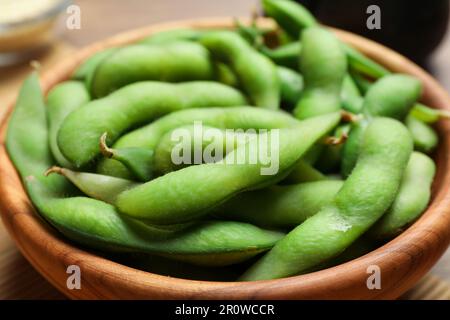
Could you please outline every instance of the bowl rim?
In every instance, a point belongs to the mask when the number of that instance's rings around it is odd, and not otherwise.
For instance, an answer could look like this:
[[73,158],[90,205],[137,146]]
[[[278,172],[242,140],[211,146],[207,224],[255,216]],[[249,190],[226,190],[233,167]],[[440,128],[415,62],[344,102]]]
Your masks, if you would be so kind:
[[[182,279],[169,277],[135,269],[101,257],[75,246],[61,238],[58,233],[43,224],[22,187],[18,190],[7,189],[12,185],[22,184],[7,155],[4,142],[7,125],[14,103],[11,103],[1,122],[0,155],[0,191],[3,195],[0,204],[0,210],[7,229],[24,255],[38,271],[62,292],[72,298],[115,298],[120,297],[188,299],[267,299],[312,298],[316,299],[357,298],[367,299],[380,298],[396,298],[406,291],[426,273],[444,252],[450,242],[450,192],[443,188],[435,189],[430,206],[420,219],[399,236],[381,247],[359,258],[334,267],[307,274],[280,279],[249,282],[220,282]],[[228,17],[178,21],[154,25],[125,32],[88,46],[62,61],[51,70],[41,75],[41,83],[45,93],[58,82],[66,80],[78,64],[95,52],[109,47],[126,44],[160,31],[178,28],[228,28],[233,26],[233,19]],[[345,31],[332,29],[339,37],[394,72],[400,71],[415,75],[424,83],[424,99],[435,107],[450,110],[450,96],[429,74],[401,55],[375,42]],[[58,269],[65,265],[78,264],[92,283],[86,292],[68,290],[61,280],[66,270],[58,270],[58,276],[47,270],[45,263],[56,262],[55,253],[46,249],[50,247],[63,255],[57,265]],[[450,138],[443,141],[437,157],[438,171],[436,178],[442,186],[450,185],[450,161],[445,155],[450,148]],[[367,266],[378,265],[388,276],[396,280],[384,284],[381,290],[368,290],[366,284],[368,275]],[[437,127],[440,133],[450,132],[450,123],[439,123]],[[106,293],[94,288],[95,284],[107,287],[110,291]],[[260,19],[259,25],[273,25],[270,19]],[[36,259],[36,253],[29,250],[30,243],[41,256],[42,261]],[[33,235],[22,233],[25,227],[33,229]],[[241,19],[245,24],[249,19]],[[120,281],[121,289],[116,288]]]

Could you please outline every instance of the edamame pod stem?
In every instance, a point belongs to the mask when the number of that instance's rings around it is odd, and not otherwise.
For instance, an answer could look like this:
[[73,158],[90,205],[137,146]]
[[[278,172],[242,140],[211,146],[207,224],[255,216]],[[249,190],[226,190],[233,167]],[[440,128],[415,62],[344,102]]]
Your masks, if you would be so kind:
[[325,205],[331,202],[331,201],[342,186],[343,181],[319,181],[287,186],[275,186],[260,190],[242,193],[237,195],[214,210],[213,214],[224,219],[231,220],[242,221],[269,228],[283,228],[296,227],[307,219],[315,214]]
[[280,90],[282,104],[289,108],[293,108],[301,97],[304,87],[304,83],[302,75],[295,71],[291,69],[279,66],[278,65],[277,70],[280,81]]
[[184,109],[217,106],[236,106],[245,104],[246,100],[240,92],[228,86],[212,82],[190,82],[182,84],[172,84],[156,82],[140,82],[125,87],[105,98],[93,101],[76,110],[66,117],[59,131],[58,138],[58,144],[62,154],[78,168],[90,164],[100,153],[98,139],[103,133],[108,132],[108,144],[113,143],[121,134],[130,129],[149,122],[159,117],[171,112]]
[[[182,110],[167,115],[159,119],[148,125],[124,135],[117,141],[113,147],[114,149],[129,148],[146,148],[154,151],[160,140],[165,133],[183,125],[190,125],[199,120],[204,125],[220,128],[237,129],[272,129],[289,127],[297,124],[300,122],[287,113],[259,108],[249,107],[234,107],[230,108],[214,108]],[[104,159],[98,164],[97,171],[102,174],[131,179],[132,177],[127,169],[120,162],[109,159]]]
[[158,45],[132,45],[121,48],[103,60],[96,69],[92,81],[91,92],[94,97],[103,97],[120,88],[132,83],[151,80],[169,82],[178,82],[198,80],[212,80],[214,75],[214,70],[209,53],[205,48],[196,43],[187,41],[183,42],[171,42]]
[[302,119],[337,111],[341,109],[341,94],[342,84],[347,72],[347,60],[339,42],[333,34],[322,28],[309,28],[302,33],[302,42],[303,48],[300,57],[300,71],[304,78],[305,84],[304,91],[293,112],[297,118]]
[[396,198],[389,210],[384,215],[370,230],[369,234],[372,238],[381,239],[391,239],[402,232],[421,215],[426,208],[429,202],[431,194],[431,185],[433,181],[436,169],[436,166],[433,160],[424,154],[417,152],[413,152],[409,160],[408,165],[403,176],[402,182]]
[[90,101],[90,96],[84,84],[78,81],[68,81],[57,85],[50,91],[47,97],[47,111],[49,130],[49,143],[52,154],[58,164],[65,167],[70,168],[71,164],[62,154],[57,144],[57,137],[58,131],[62,123],[68,114]]
[[302,29],[308,28],[317,25],[317,22],[313,15],[304,7],[296,2],[285,0],[263,0],[262,5],[265,12],[268,16],[272,18],[291,36],[295,39],[297,39]]
[[98,66],[107,58],[116,52],[120,48],[114,47],[100,51],[96,53],[91,56],[80,65],[75,71],[72,77],[73,79],[83,81],[88,89],[89,91],[92,86],[92,80],[95,72]]
[[104,157],[118,161],[124,165],[137,180],[142,181],[148,181],[152,179],[153,175],[153,171],[154,151],[150,149],[144,148],[131,148],[113,149],[108,147],[106,141],[107,137],[107,133],[104,133],[100,139],[100,148],[101,152]]
[[166,229],[154,226],[120,215],[112,205],[96,200],[82,197],[66,198],[59,198],[49,193],[39,181],[33,177],[29,177],[26,182],[27,188],[34,203],[45,218],[69,239],[92,248],[110,252],[133,252],[154,254],[163,256],[173,260],[185,261],[196,265],[223,266],[241,262],[269,249],[282,237],[282,233],[264,230],[246,223],[218,221],[202,222],[188,226],[182,226]]
[[416,150],[421,151],[428,154],[433,152],[437,146],[439,142],[439,138],[437,132],[429,125],[417,119],[414,116],[410,115],[406,119],[405,123],[410,132],[413,139],[414,145]]
[[410,76],[399,74],[385,76],[377,81],[369,90],[366,95],[363,106],[364,119],[354,124],[354,128],[350,132],[348,140],[343,149],[342,164],[341,172],[344,177],[348,176],[355,165],[359,152],[363,133],[368,123],[372,117],[382,116],[383,117],[391,117],[403,121],[413,106],[420,96],[422,87],[420,81]]
[[201,37],[200,41],[212,54],[214,58],[229,64],[231,68],[236,75],[240,83],[252,102],[257,106],[272,109],[278,109],[280,102],[280,85],[276,68],[272,61],[251,47],[242,37],[235,33],[230,31],[218,31],[208,33]]
[[401,182],[402,177],[412,151],[412,140],[407,130],[401,123],[396,120],[385,118],[376,118],[365,131],[361,151],[357,165],[331,203],[292,231],[276,244],[274,248],[265,255],[242,276],[241,280],[248,281],[280,278],[301,273],[337,256],[352,244],[378,220],[394,201]]
[[436,109],[431,108],[425,105],[420,103],[416,103],[412,109],[410,114],[417,119],[423,122],[428,124],[432,124],[437,122],[442,119],[446,120],[450,120],[450,112],[446,110]]
[[[279,137],[278,142],[270,145],[270,154],[278,155],[276,161],[278,168],[269,168],[263,165],[260,158],[253,164],[249,164],[247,160],[242,164],[236,163],[236,156],[246,151],[247,145],[238,148],[226,156],[222,162],[188,167],[165,175],[119,195],[116,204],[120,211],[133,217],[147,220],[159,224],[168,224],[191,220],[199,217],[214,207],[240,192],[265,186],[283,178],[304,153],[318,140],[337,125],[340,119],[340,113],[336,113],[314,118],[302,122],[295,127],[279,130]],[[269,146],[263,144],[259,149],[260,154],[268,154]]]
[[113,177],[90,173],[84,172],[76,172],[66,168],[62,168],[54,166],[47,170],[44,174],[47,176],[53,173],[56,173],[66,178],[85,194],[90,197],[107,203],[114,204],[116,200],[117,195],[131,188],[135,187],[139,184],[129,180]]

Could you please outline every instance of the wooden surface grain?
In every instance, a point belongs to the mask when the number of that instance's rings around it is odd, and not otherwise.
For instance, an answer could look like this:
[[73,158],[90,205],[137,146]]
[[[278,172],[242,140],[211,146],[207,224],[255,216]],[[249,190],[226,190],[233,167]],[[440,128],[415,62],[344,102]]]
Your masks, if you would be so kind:
[[[55,61],[71,52],[72,47],[81,47],[121,31],[141,26],[164,21],[213,16],[244,16],[248,14],[258,1],[254,0],[230,0],[226,1],[218,0],[130,0],[126,1],[120,0],[76,0],[82,11],[82,25],[80,30],[65,30],[62,35],[62,42],[55,46],[43,57],[44,67],[51,67]],[[0,299],[10,298],[38,298],[59,299],[64,297],[44,280],[28,263],[19,253],[10,239],[5,233],[4,228],[0,224]],[[404,297],[410,299],[433,298],[450,298],[446,290],[447,284],[441,282],[436,276],[450,281],[450,250],[433,269],[430,276],[423,279],[416,289]],[[28,65],[16,68],[0,69],[0,118],[8,100],[14,97],[17,87],[29,69]],[[442,84],[450,91],[450,32],[445,40],[430,62],[430,69]]]

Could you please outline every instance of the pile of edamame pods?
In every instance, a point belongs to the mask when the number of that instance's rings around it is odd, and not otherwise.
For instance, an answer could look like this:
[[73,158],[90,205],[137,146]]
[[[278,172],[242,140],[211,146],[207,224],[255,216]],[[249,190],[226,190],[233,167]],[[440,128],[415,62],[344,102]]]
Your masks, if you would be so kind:
[[[68,239],[85,248],[132,263],[136,257],[151,266],[164,262],[161,273],[169,272],[173,266],[183,265],[184,277],[189,277],[190,264],[219,277],[225,269],[239,270],[232,280],[247,281],[287,277],[322,269],[362,255],[399,234],[415,221],[427,207],[436,166],[429,155],[438,145],[438,136],[431,125],[449,114],[419,103],[423,85],[412,76],[392,73],[340,40],[330,31],[319,24],[305,8],[290,0],[263,0],[262,5],[266,14],[277,22],[277,27],[270,30],[238,23],[232,30],[179,29],[160,32],[133,44],[103,50],[88,58],[74,73],[72,79],[58,84],[44,98],[35,72],[24,82],[7,131],[7,149],[33,203],[44,219]],[[174,131],[184,127],[202,147],[208,142],[192,133],[196,121],[225,132],[229,129],[279,130],[279,171],[273,175],[261,175],[262,162],[225,165],[225,161],[246,146],[235,143],[221,161],[182,166],[172,163],[170,155],[175,145],[171,138]],[[235,139],[237,134],[228,134],[227,139]]]

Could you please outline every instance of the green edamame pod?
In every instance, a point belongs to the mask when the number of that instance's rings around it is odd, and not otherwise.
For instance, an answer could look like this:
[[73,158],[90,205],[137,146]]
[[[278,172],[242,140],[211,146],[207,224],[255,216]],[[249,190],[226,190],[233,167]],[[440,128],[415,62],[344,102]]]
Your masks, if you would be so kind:
[[313,15],[303,6],[295,2],[287,0],[263,0],[262,5],[264,10],[267,15],[275,20],[289,35],[295,39],[298,38],[301,30],[307,28],[317,25],[317,22]]
[[349,175],[355,164],[359,153],[362,136],[365,129],[371,118],[376,116],[391,117],[403,121],[421,94],[421,83],[416,79],[407,75],[397,74],[384,76],[374,84],[367,93],[363,105],[363,112],[366,118],[355,123],[353,128],[350,133],[347,141],[343,148],[342,163],[341,173],[345,177]]
[[358,87],[349,74],[344,79],[342,86],[341,94],[342,106],[344,110],[354,113],[360,113],[363,107],[364,99],[361,94]]
[[76,109],[89,102],[90,98],[87,90],[84,84],[78,81],[68,81],[57,85],[50,91],[47,97],[47,111],[49,130],[49,143],[52,154],[58,164],[65,167],[71,167],[71,163],[63,156],[57,144],[57,137],[58,131],[62,123],[67,116],[69,114]]
[[[242,130],[235,131],[233,130],[225,130],[212,127],[198,123],[193,125],[179,127],[166,133],[161,139],[155,151],[154,164],[154,170],[160,174],[165,174],[193,164],[212,163],[220,161],[229,153],[238,147],[246,144],[251,139],[255,138],[256,134],[256,130],[247,133]],[[174,163],[173,155],[176,155],[178,159],[182,163]]]
[[317,213],[323,206],[331,202],[331,201],[342,186],[343,181],[318,181],[288,186],[275,186],[260,190],[242,193],[226,202],[214,210],[214,215],[218,215],[220,218],[248,222],[260,226],[264,226],[270,228],[281,228],[294,227],[300,224],[310,217]]
[[278,74],[280,81],[280,88],[281,100],[283,104],[290,108],[294,107],[300,98],[302,94],[304,85],[303,81],[303,77],[297,72],[291,69],[279,66],[277,68]]
[[343,48],[346,53],[348,60],[349,66],[355,71],[375,79],[381,78],[390,74],[390,72],[382,66],[364,55],[349,45],[342,43]]
[[91,92],[94,97],[102,97],[107,95],[126,85],[140,81],[152,80],[170,82],[178,82],[198,80],[209,80],[213,79],[214,71],[208,51],[199,44],[192,42],[183,42],[171,42],[158,45],[133,45],[121,48],[105,59],[100,64],[96,69],[92,81]]
[[119,215],[113,206],[97,200],[80,197],[66,197],[73,194],[70,184],[60,176],[42,177],[43,171],[51,165],[53,161],[48,143],[48,134],[44,102],[37,75],[33,73],[24,83],[8,127],[7,140],[8,153],[22,177],[29,196],[44,218],[54,226],[68,238],[91,248],[117,252],[139,252],[157,254],[170,258],[203,265],[227,265],[240,262],[268,249],[282,237],[281,233],[263,230],[249,224],[234,222],[213,221],[162,228],[153,226]]
[[[298,38],[303,29],[313,27],[318,25],[318,23],[308,10],[300,4],[293,1],[283,0],[263,0],[263,6],[264,10],[268,16],[273,18],[279,25],[295,39]],[[389,74],[389,71],[379,64],[368,58],[350,46],[343,43],[343,48],[347,54],[349,65],[352,69],[376,79]]]
[[346,57],[337,38],[327,30],[320,28],[309,28],[302,33],[302,43],[303,47],[300,58],[300,70],[304,78],[305,84],[304,91],[294,110],[294,114],[297,118],[302,119],[337,111],[341,109],[341,90],[343,81],[347,73],[347,62]]
[[91,56],[80,65],[75,71],[72,78],[76,80],[84,81],[86,88],[90,89],[92,85],[92,81],[95,71],[100,64],[107,58],[116,52],[120,48],[113,47],[100,51],[96,53]]
[[90,173],[84,172],[76,172],[66,168],[62,168],[54,166],[47,170],[45,174],[47,176],[53,173],[56,173],[66,178],[85,194],[90,197],[108,203],[113,204],[116,200],[117,195],[138,185],[136,182],[124,179],[113,177]]
[[436,168],[434,161],[424,154],[417,152],[413,152],[411,156],[404,174],[397,196],[390,209],[384,215],[369,231],[370,236],[377,239],[391,239],[402,232],[421,215],[426,208],[429,202],[431,194],[431,186],[435,174]]
[[24,82],[20,90],[14,111],[9,122],[6,138],[6,146],[9,156],[23,179],[38,172],[42,174],[53,162],[53,158],[49,146],[49,144],[46,109],[37,73],[33,72]]
[[439,138],[437,132],[429,125],[417,119],[413,116],[409,115],[406,119],[405,123],[411,134],[414,143],[415,149],[421,151],[425,153],[432,153],[437,146],[439,142]]
[[[197,218],[234,195],[240,192],[264,186],[282,179],[305,152],[318,140],[337,125],[340,119],[339,113],[312,118],[299,123],[296,127],[279,130],[279,139],[269,146],[265,145],[259,146],[259,154],[269,154],[278,155],[276,160],[271,162],[269,167],[264,166],[260,159],[256,159],[255,164],[249,164],[248,161],[240,165],[235,158],[246,151],[247,145],[242,146],[227,155],[224,160],[217,163],[192,166],[165,175],[119,195],[116,204],[120,211],[133,217],[140,218],[159,224],[168,224],[191,220]],[[277,169],[271,166],[277,164]]]
[[272,49],[264,46],[260,47],[260,51],[266,56],[272,60],[275,64],[296,70],[298,69],[299,65],[299,58],[301,51],[302,46],[300,42],[296,41],[296,42],[289,43],[279,47]]
[[182,84],[171,84],[156,82],[140,82],[125,87],[105,98],[93,101],[76,110],[66,117],[59,131],[58,138],[58,145],[65,157],[77,167],[81,167],[90,163],[100,154],[99,143],[100,136],[106,132],[108,133],[108,144],[112,143],[124,132],[136,126],[144,124],[168,113],[183,109],[216,106],[233,106],[244,105],[246,100],[241,93],[230,87],[215,82],[190,82]]
[[[181,110],[165,116],[148,125],[124,135],[117,141],[113,147],[116,150],[124,148],[143,148],[154,150],[165,133],[178,127],[192,124],[196,121],[201,121],[203,125],[220,128],[237,129],[272,129],[289,127],[297,124],[300,122],[287,113],[259,108],[249,107],[234,107],[230,108],[217,108],[199,109]],[[124,178],[133,179],[129,172],[120,162],[109,159],[104,159],[98,164],[97,171],[100,173]]]
[[174,230],[157,227],[135,220],[120,215],[112,205],[96,200],[82,197],[62,198],[49,194],[47,189],[35,177],[28,177],[26,185],[33,202],[44,216],[62,233],[71,240],[92,248],[112,252],[132,252],[156,254],[175,260],[184,261],[198,265],[223,266],[241,262],[271,248],[282,236],[280,232],[267,231],[245,223],[219,221],[203,222],[189,226],[182,226]]
[[419,80],[407,75],[395,74],[393,75],[385,76],[376,82],[367,93],[366,96],[363,107],[363,111],[366,115],[373,116],[391,117],[403,121],[411,109],[420,96],[422,91],[422,86]]
[[328,178],[304,160],[300,159],[286,178],[283,182],[285,183],[294,184],[309,182],[325,180]]
[[357,86],[361,93],[364,95],[368,92],[370,88],[373,84],[373,82],[369,80],[362,75],[357,72],[352,72],[351,70],[350,74],[353,81]]
[[238,87],[239,85],[239,81],[237,77],[228,65],[225,64],[220,62],[216,62],[214,65],[215,69],[215,79],[219,82],[232,87]]
[[240,279],[246,281],[272,279],[295,275],[312,268],[340,254],[353,243],[377,221],[389,207],[393,203],[401,182],[402,177],[412,151],[412,141],[407,129],[398,121],[386,118],[377,118],[369,126],[365,132],[357,165],[331,203],[292,231],[276,244],[274,248],[249,269]]
[[417,119],[423,122],[428,124],[432,124],[435,123],[441,119],[450,119],[450,112],[446,110],[436,109],[431,108],[425,105],[420,103],[416,103],[412,109],[411,111],[411,115]]
[[280,102],[280,86],[276,68],[272,61],[251,47],[242,37],[235,33],[230,31],[219,31],[207,33],[203,36],[200,41],[212,54],[214,58],[229,65],[237,77],[240,83],[252,102],[257,106],[273,109],[278,109]]

